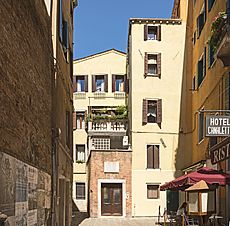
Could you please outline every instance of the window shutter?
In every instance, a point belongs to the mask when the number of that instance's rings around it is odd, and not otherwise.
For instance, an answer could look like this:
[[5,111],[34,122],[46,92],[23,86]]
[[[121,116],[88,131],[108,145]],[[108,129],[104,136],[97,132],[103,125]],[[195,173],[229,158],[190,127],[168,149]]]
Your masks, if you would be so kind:
[[159,146],[158,145],[154,145],[153,149],[155,150],[153,150],[154,156],[154,167],[155,169],[159,169]]
[[206,46],[204,49],[203,62],[203,78],[206,74]]
[[148,55],[145,51],[144,64],[144,75],[147,75],[148,73]]
[[63,44],[65,48],[64,51],[66,52],[68,48],[68,25],[67,21],[63,21]]
[[73,76],[73,92],[77,92],[77,76]]
[[73,130],[76,130],[76,112],[74,110],[73,115]]
[[161,41],[161,28],[160,24],[157,28],[157,40],[160,41]]
[[142,115],[142,122],[143,124],[147,124],[147,120],[148,106],[148,100],[144,99],[143,100]]
[[207,0],[204,0],[204,23],[206,21],[207,15]]
[[88,75],[86,75],[84,76],[85,82],[85,92],[88,92]]
[[116,90],[116,86],[115,88],[116,84],[116,75],[112,75],[112,92],[115,92]]
[[158,53],[157,56],[157,73],[160,77],[161,73],[161,53]]
[[94,74],[92,77],[92,92],[96,92],[96,77]]
[[125,92],[128,93],[129,93],[129,78],[128,80],[126,75],[125,78]]
[[59,0],[59,36],[62,43],[63,33],[62,35],[63,23],[62,13],[63,15],[62,10],[62,0]]
[[161,123],[162,121],[162,99],[158,99],[157,102],[157,114],[156,121],[157,123]]
[[105,92],[108,92],[108,75],[104,75],[104,77],[105,89],[104,88]]
[[144,25],[144,41],[148,40],[147,39],[148,33],[148,26],[146,25]]
[[147,148],[147,168],[154,168],[153,165],[154,167],[153,163],[154,165],[154,157],[153,153],[154,155],[153,149],[153,145],[148,145]]

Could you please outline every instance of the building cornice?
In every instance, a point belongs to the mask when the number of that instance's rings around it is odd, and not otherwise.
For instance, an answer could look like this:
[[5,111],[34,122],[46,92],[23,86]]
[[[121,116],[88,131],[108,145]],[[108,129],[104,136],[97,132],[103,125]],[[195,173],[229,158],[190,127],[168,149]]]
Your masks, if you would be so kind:
[[130,24],[136,24],[136,23],[140,24],[144,23],[142,24],[167,24],[180,25],[182,22],[182,20],[180,19],[162,18],[130,18],[129,20]]

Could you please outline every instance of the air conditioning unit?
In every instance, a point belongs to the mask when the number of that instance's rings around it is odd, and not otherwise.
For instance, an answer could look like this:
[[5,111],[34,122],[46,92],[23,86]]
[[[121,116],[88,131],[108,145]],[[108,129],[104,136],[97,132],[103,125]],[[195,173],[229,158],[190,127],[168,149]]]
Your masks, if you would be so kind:
[[123,136],[123,146],[128,146],[128,136]]

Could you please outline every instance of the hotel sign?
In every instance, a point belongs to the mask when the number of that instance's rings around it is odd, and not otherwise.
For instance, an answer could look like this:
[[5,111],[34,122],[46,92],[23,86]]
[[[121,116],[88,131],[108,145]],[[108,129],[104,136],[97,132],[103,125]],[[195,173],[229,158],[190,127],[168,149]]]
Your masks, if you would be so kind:
[[215,145],[209,149],[210,155],[211,160],[212,164],[215,164],[226,159],[230,158],[230,137],[228,137],[219,143]]
[[230,136],[230,116],[206,116],[206,136]]

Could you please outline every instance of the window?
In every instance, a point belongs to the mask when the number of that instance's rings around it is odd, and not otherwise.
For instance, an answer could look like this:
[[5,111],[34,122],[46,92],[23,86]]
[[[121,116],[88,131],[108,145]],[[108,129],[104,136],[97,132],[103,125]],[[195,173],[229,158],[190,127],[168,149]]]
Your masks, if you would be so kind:
[[156,75],[160,76],[161,72],[161,55],[160,53],[156,54],[151,54],[145,53],[145,65],[144,72],[145,76],[150,75],[150,76],[152,75]]
[[210,44],[212,43],[209,43],[208,48],[208,67],[210,68],[214,62],[215,61],[214,54],[214,50],[212,45]]
[[159,199],[160,195],[159,189],[159,185],[147,185],[147,198],[150,199]]
[[192,91],[195,91],[196,89],[196,76],[194,76],[192,82]]
[[85,183],[78,183],[77,181],[76,186],[76,199],[85,199]]
[[108,76],[106,75],[93,75],[92,84],[92,91],[95,92],[108,92]]
[[145,42],[147,40],[156,40],[161,41],[161,28],[160,24],[159,26],[152,26],[144,25],[144,38]]
[[80,145],[76,144],[76,161],[86,162],[85,161],[85,145]]
[[197,33],[198,31],[197,37],[197,39],[200,35],[204,26],[206,19],[206,0],[204,0],[204,3],[201,11],[200,14],[197,19]]
[[159,169],[159,145],[147,145],[147,169]]
[[112,75],[112,92],[124,92],[125,88],[124,90],[124,76],[122,75]]
[[70,112],[68,111],[66,111],[66,144],[69,148],[70,146]]
[[199,142],[203,140],[204,136],[204,112],[199,112],[198,117],[198,140]]
[[80,129],[85,129],[85,125],[86,111],[81,111],[79,112],[73,112],[73,130]]
[[195,46],[196,40],[196,32],[198,31],[195,31],[193,35],[193,43]]
[[61,43],[63,40],[62,41],[63,37],[63,32],[62,34],[63,30],[63,19],[62,4],[62,0],[59,0],[59,36]]
[[74,83],[74,92],[88,92],[88,76],[86,75],[84,76],[78,76],[74,77],[76,78],[76,81]]
[[197,67],[198,83],[198,87],[199,87],[203,80],[206,74],[206,47],[202,56],[198,62]]
[[76,129],[85,129],[85,116],[86,112],[76,112]]
[[103,137],[99,138],[93,138],[92,141],[92,149],[99,150],[110,150],[110,139],[106,137]]
[[158,123],[158,124],[162,122],[162,101],[161,99],[155,100],[149,100],[145,99],[143,100],[143,104],[142,121],[143,125],[149,123]]
[[208,0],[208,11],[211,11],[213,5],[215,1],[216,0]]
[[69,39],[68,34],[69,34],[68,31],[68,22],[64,20],[63,21],[63,47],[66,58],[67,60],[67,55],[69,43],[68,37]]

